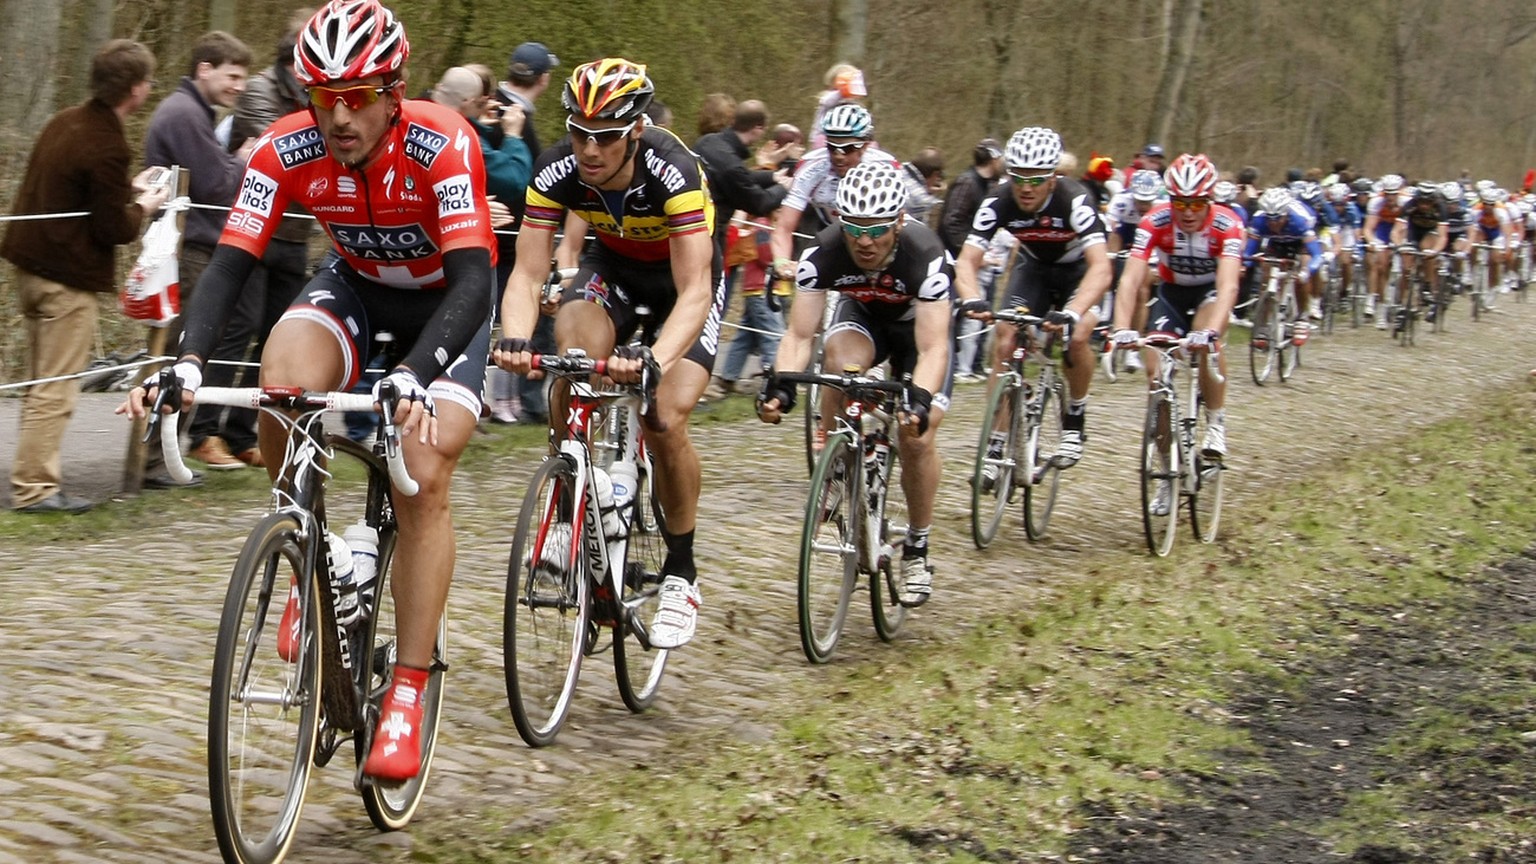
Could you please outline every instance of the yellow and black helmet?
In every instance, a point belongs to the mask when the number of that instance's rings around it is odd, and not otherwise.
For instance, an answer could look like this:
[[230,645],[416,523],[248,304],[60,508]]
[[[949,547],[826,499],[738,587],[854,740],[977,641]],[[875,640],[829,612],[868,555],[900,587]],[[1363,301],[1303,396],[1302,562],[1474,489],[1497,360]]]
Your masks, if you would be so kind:
[[620,58],[606,58],[580,65],[574,69],[565,84],[562,95],[562,103],[567,113],[584,119],[630,120],[642,114],[653,98],[654,86],[646,73],[646,66]]

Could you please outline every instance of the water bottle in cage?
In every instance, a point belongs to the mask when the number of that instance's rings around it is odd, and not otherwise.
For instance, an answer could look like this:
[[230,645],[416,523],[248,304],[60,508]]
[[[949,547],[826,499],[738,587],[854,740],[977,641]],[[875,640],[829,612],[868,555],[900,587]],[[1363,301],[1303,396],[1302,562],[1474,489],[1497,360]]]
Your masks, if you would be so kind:
[[354,564],[352,553],[345,540],[340,536],[332,532],[327,532],[329,566],[335,613],[337,623],[350,628],[361,620],[361,611],[358,599],[357,589],[352,577]]

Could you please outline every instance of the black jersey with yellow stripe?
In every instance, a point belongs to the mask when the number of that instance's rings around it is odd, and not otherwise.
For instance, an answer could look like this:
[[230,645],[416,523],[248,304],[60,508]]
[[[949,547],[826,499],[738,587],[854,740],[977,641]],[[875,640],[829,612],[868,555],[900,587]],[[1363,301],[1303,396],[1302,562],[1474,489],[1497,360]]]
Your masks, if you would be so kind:
[[668,130],[648,126],[641,135],[634,158],[635,172],[617,213],[611,211],[608,197],[580,179],[570,136],[541,153],[527,189],[524,228],[559,230],[565,209],[573,211],[591,226],[599,243],[616,254],[646,262],[665,261],[670,255],[669,240],[674,236],[698,232],[712,233],[716,214],[699,158]]

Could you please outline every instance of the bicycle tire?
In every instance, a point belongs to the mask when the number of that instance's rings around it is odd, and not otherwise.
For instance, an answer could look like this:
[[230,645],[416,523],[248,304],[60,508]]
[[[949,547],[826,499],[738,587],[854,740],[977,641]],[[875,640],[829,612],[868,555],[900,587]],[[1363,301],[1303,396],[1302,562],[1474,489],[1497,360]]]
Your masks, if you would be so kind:
[[1310,326],[1310,322],[1304,317],[1299,319],[1294,317],[1295,310],[1293,298],[1287,298],[1279,303],[1277,310],[1277,324],[1275,329],[1279,337],[1272,347],[1276,355],[1276,370],[1281,383],[1289,382],[1299,364],[1300,347],[1293,341],[1297,326]]
[[1328,278],[1321,305],[1323,316],[1320,330],[1323,335],[1332,335],[1334,331],[1337,312],[1341,302],[1342,292],[1341,275],[1337,273],[1331,273]]
[[[387,785],[365,779],[360,792],[371,822],[379,831],[396,831],[408,825],[422,800],[435,752],[443,702],[444,674],[447,668],[447,620],[446,611],[439,622],[427,684],[422,696],[423,716],[419,737],[421,763],[418,774],[403,783]],[[375,583],[377,602],[367,626],[367,645],[372,647],[359,660],[366,663],[366,691],[369,701],[368,732],[372,733],[379,716],[382,701],[391,684],[396,655],[395,609],[388,581],[395,545],[394,533],[388,532],[389,537],[381,536],[377,562],[378,572]],[[358,735],[357,758],[360,764],[366,757],[371,735]]]
[[[814,473],[820,454],[817,445],[817,434],[822,422],[821,389],[820,384],[810,383],[806,385],[803,418],[804,446],[807,468],[807,476]],[[820,374],[823,342],[823,334],[819,331],[813,339],[810,356],[811,360],[806,371],[812,374]]]
[[901,466],[897,447],[892,446],[888,454],[889,460],[885,485],[885,493],[880,503],[879,524],[880,555],[876,571],[869,575],[871,613],[875,630],[881,640],[888,643],[894,640],[910,612],[909,608],[898,602],[901,595],[897,581],[900,577],[899,566],[908,527],[906,503],[901,485]]
[[[585,528],[577,515],[575,467],[569,459],[558,455],[547,458],[534,474],[520,511],[511,550],[504,613],[503,642],[504,670],[510,708],[519,734],[528,745],[539,748],[552,743],[569,712],[587,640],[591,606]],[[550,557],[569,559],[572,547],[580,553],[553,569],[544,563],[543,543],[564,532],[551,527],[562,524],[570,526],[570,540],[557,536],[564,549]]]
[[1252,329],[1250,335],[1249,348],[1251,376],[1256,385],[1263,386],[1273,372],[1275,361],[1275,343],[1281,336],[1277,318],[1276,301],[1272,295],[1266,293],[1260,295],[1255,305],[1252,317]]
[[[1171,401],[1166,394],[1152,394],[1150,398],[1142,434],[1140,471],[1143,524],[1149,551],[1157,557],[1166,556],[1171,550],[1175,536],[1180,491],[1178,486],[1180,454]],[[1161,487],[1167,485],[1165,505],[1159,514],[1156,504]]]
[[1222,460],[1207,458],[1199,448],[1198,442],[1203,442],[1207,424],[1205,416],[1203,396],[1196,407],[1195,416],[1200,419],[1196,426],[1194,440],[1198,443],[1192,459],[1194,492],[1189,496],[1189,513],[1192,533],[1199,543],[1209,544],[1215,541],[1220,524],[1220,515],[1224,499],[1223,478],[1225,467]]
[[[1017,371],[1010,371],[996,378],[996,385],[989,396],[978,443],[971,485],[971,533],[976,548],[985,549],[995,538],[1013,494],[1015,469],[1019,462],[1020,441],[1024,435],[1021,402],[1023,393],[1022,378]],[[1000,426],[1006,430],[1001,458],[988,460],[992,433]],[[989,460],[994,463],[996,474],[990,484],[984,476]]]
[[1039,387],[1033,398],[1038,402],[1027,410],[1030,429],[1025,435],[1024,460],[1028,475],[1023,485],[1022,517],[1026,535],[1032,541],[1038,541],[1045,536],[1056,501],[1062,472],[1055,460],[1055,449],[1061,437],[1063,424],[1062,414],[1066,409],[1063,379],[1055,376],[1047,386]]
[[322,648],[319,580],[312,578],[300,604],[299,650],[291,663],[278,654],[279,623],[289,596],[291,580],[313,556],[298,522],[291,514],[275,513],[265,516],[248,537],[233,569],[224,604],[215,648],[208,717],[208,768],[210,800],[217,842],[226,861],[241,864],[270,864],[283,858],[294,839],[314,758],[320,714]]
[[812,474],[802,530],[797,581],[797,614],[803,651],[812,663],[823,664],[832,656],[843,629],[858,571],[857,533],[862,516],[862,491],[856,484],[859,457],[851,433],[843,431],[830,435]]
[[618,600],[613,658],[616,682],[622,701],[631,712],[642,713],[654,703],[671,651],[650,647],[647,631],[660,603],[659,594],[666,551],[662,533],[665,520],[655,493],[648,457],[639,464],[640,482],[628,517],[629,535],[626,543],[621,596]]

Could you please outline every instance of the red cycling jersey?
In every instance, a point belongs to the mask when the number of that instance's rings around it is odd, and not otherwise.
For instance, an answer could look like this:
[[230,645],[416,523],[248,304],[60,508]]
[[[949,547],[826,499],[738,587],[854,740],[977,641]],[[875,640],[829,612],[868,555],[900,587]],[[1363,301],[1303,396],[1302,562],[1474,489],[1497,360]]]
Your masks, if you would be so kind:
[[1206,286],[1214,284],[1218,260],[1222,258],[1241,259],[1244,240],[1243,225],[1233,212],[1224,205],[1213,203],[1204,226],[1193,234],[1182,231],[1175,223],[1173,210],[1168,202],[1153,207],[1139,223],[1131,255],[1148,262],[1154,250],[1158,255],[1158,275],[1164,282],[1184,286]]
[[387,130],[380,154],[363,169],[348,168],[330,156],[315,121],[307,110],[279,118],[257,141],[220,241],[260,257],[289,202],[296,202],[317,218],[345,262],[363,277],[394,288],[445,288],[442,253],[463,248],[485,248],[496,257],[487,199],[473,192],[485,189],[485,171],[477,134],[459,113],[428,101],[404,100],[398,121]]

